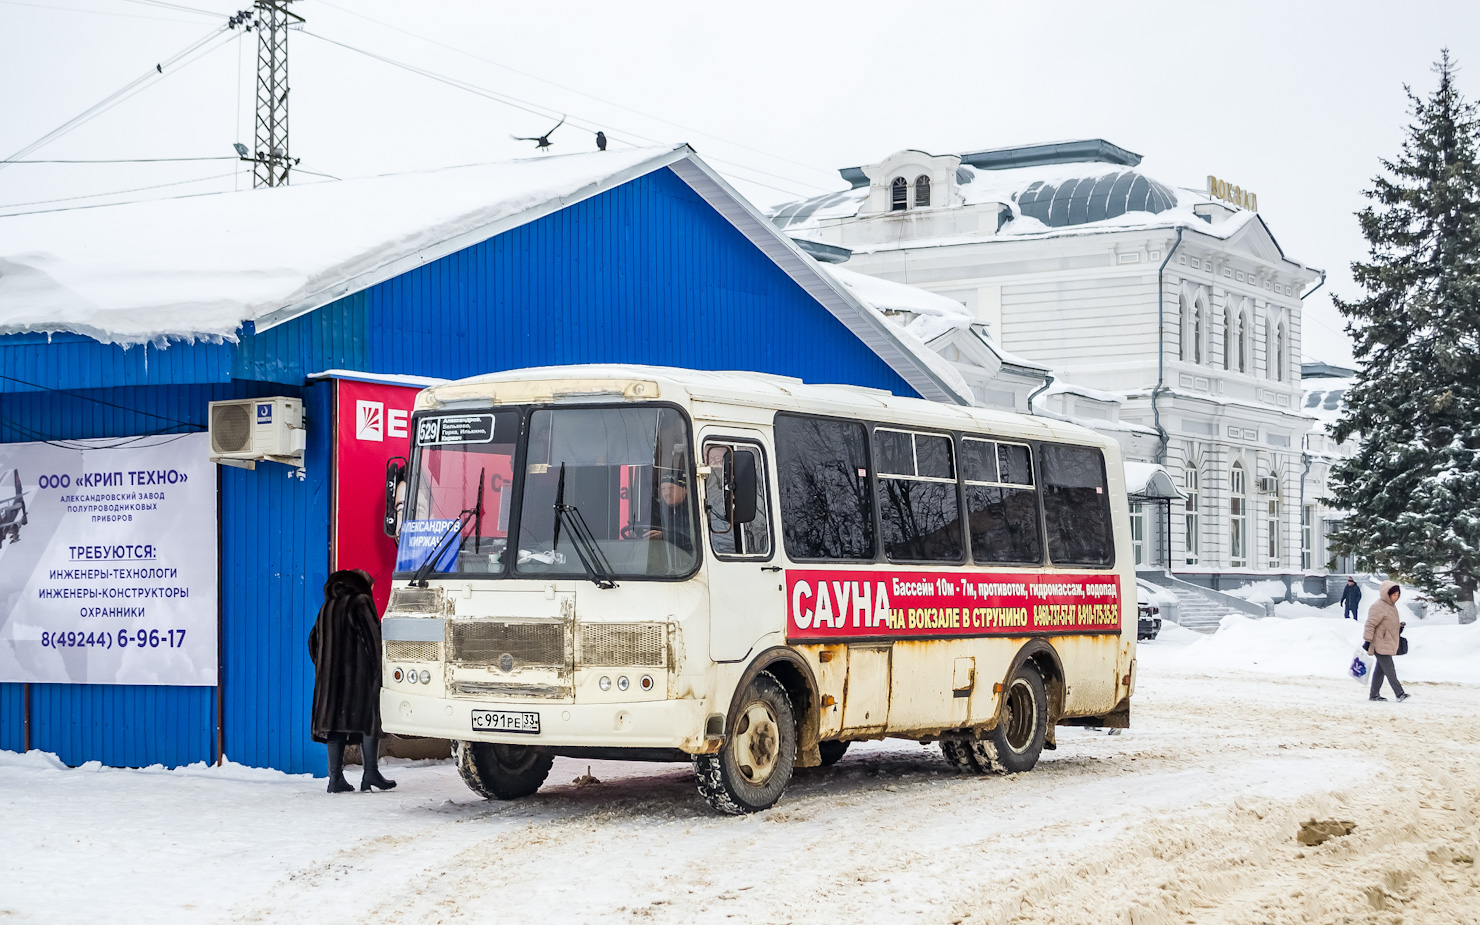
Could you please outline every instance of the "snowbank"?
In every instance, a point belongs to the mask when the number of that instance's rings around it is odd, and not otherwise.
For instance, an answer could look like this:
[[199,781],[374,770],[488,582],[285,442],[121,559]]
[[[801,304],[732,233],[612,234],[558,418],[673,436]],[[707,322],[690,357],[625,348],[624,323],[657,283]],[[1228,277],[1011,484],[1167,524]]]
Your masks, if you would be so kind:
[[[1201,635],[1165,624],[1159,639],[1139,646],[1140,657],[1158,668],[1180,670],[1242,670],[1289,676],[1344,677],[1362,641],[1362,623],[1329,616],[1258,619],[1242,615],[1227,615],[1214,635]],[[1410,653],[1395,660],[1401,681],[1451,682],[1480,685],[1480,624],[1416,626],[1410,621],[1404,633],[1410,644]]]

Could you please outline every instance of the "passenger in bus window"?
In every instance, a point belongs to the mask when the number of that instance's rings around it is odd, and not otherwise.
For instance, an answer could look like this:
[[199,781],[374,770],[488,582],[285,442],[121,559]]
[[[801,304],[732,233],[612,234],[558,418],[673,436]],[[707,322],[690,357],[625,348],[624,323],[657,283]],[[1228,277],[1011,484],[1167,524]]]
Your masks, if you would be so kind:
[[663,539],[685,552],[693,552],[691,526],[688,521],[689,509],[686,504],[688,492],[686,474],[680,470],[668,470],[660,478],[659,490],[654,519],[654,527],[647,532],[647,537],[653,539]]

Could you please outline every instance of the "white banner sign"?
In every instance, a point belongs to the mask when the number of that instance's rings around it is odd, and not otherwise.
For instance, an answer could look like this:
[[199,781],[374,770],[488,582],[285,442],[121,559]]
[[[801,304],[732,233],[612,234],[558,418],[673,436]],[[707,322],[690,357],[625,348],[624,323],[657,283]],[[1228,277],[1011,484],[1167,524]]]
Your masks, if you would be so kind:
[[0,444],[0,682],[184,685],[216,685],[218,584],[216,466],[208,461],[208,435],[192,435],[69,441],[65,446],[44,443]]

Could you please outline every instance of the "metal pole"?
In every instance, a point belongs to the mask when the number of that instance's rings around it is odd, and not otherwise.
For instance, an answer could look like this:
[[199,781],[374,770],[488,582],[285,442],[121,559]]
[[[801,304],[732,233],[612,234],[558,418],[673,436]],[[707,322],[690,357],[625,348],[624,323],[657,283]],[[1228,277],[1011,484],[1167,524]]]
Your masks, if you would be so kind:
[[288,29],[290,18],[295,23],[303,23],[303,18],[289,11],[286,6],[295,0],[255,0],[256,22],[259,38],[254,163],[254,188],[288,185],[293,161],[290,155],[288,127]]
[[29,752],[32,748],[31,709],[31,684],[28,682],[23,685],[23,752]]

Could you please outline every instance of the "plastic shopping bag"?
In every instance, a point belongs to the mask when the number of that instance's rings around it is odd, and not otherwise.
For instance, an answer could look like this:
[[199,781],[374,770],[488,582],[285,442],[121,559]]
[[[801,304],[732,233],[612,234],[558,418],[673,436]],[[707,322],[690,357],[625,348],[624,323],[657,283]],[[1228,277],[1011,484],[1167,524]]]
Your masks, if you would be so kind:
[[1354,679],[1362,683],[1369,683],[1374,663],[1374,658],[1360,647],[1356,647],[1354,651],[1351,662],[1348,668],[1348,674]]

